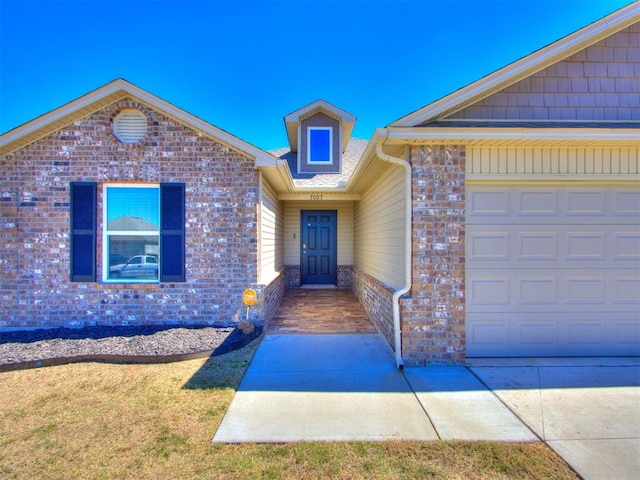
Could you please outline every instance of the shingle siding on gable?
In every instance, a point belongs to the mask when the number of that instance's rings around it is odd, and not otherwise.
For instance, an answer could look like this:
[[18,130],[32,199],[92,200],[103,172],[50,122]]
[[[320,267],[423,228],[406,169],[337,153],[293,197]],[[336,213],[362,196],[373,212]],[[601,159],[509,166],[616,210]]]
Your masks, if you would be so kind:
[[[139,103],[124,100],[95,113],[26,147],[0,158],[0,216],[0,327],[25,326],[76,326],[98,324],[183,324],[204,323],[229,326],[246,312],[240,297],[243,288],[257,287],[257,226],[258,174],[253,160]],[[184,182],[186,187],[186,282],[131,283],[102,283],[102,186],[103,182]],[[98,182],[97,235],[96,251],[98,278],[96,282],[69,282],[70,233],[69,229],[70,181]],[[139,108],[150,118],[151,132],[141,144],[125,145],[116,141],[111,133],[110,118],[122,108]],[[263,308],[274,308],[262,304],[252,308],[253,319],[259,319]]]
[[[301,172],[332,173],[339,173],[341,170],[341,146],[340,125],[339,121],[323,113],[319,112],[301,121],[301,134],[298,158]],[[329,165],[312,165],[307,162],[307,129],[310,127],[332,127],[333,131],[333,142],[332,146],[333,154],[333,164]]]
[[640,119],[640,24],[635,24],[573,55],[566,60],[553,65],[473,105],[451,115],[447,119],[537,120],[624,121]]

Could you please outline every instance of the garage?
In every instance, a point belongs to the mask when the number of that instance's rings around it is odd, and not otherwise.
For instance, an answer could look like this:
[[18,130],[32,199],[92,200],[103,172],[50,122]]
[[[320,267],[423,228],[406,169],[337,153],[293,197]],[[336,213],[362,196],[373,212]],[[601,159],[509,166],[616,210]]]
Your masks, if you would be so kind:
[[638,183],[602,181],[519,180],[513,176],[506,181],[467,181],[466,241],[466,340],[468,357],[586,356],[624,356],[640,354],[640,191]]

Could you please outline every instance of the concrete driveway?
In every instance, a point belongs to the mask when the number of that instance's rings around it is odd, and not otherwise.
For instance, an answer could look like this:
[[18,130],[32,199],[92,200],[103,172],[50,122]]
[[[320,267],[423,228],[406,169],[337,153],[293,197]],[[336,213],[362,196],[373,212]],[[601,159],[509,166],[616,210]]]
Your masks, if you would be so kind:
[[222,443],[256,442],[327,441],[404,439],[411,440],[478,440],[512,442],[545,441],[585,479],[637,478],[640,466],[640,359],[566,359],[472,360],[468,366],[439,366],[408,368],[399,373],[388,345],[378,334],[277,335],[264,338],[213,440]]
[[638,479],[640,469],[640,358],[550,359],[527,359],[505,360],[483,359],[469,361],[470,369],[488,388],[541,438],[569,463],[585,479]]

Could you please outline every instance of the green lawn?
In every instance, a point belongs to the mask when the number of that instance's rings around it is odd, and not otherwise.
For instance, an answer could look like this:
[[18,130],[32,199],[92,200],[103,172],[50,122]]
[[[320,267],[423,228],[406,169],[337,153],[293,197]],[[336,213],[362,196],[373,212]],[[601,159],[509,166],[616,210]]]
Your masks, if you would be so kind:
[[248,347],[207,361],[197,360],[161,365],[115,365],[91,363],[0,373],[0,479],[146,479],[289,478],[302,479],[333,478],[348,479],[405,478],[466,479],[574,479],[578,478],[561,459],[543,444],[500,444],[480,442],[304,442],[288,444],[269,444],[213,445],[210,441],[258,344],[254,342]]

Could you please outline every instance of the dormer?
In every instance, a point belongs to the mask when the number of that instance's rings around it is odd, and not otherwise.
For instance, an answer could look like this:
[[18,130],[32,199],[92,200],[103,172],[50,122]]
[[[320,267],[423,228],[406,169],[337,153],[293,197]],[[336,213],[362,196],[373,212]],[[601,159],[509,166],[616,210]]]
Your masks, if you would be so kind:
[[334,106],[323,100],[318,100],[284,117],[291,152],[297,153],[297,173],[342,173],[342,155],[346,149],[353,130],[356,118],[352,115]]

